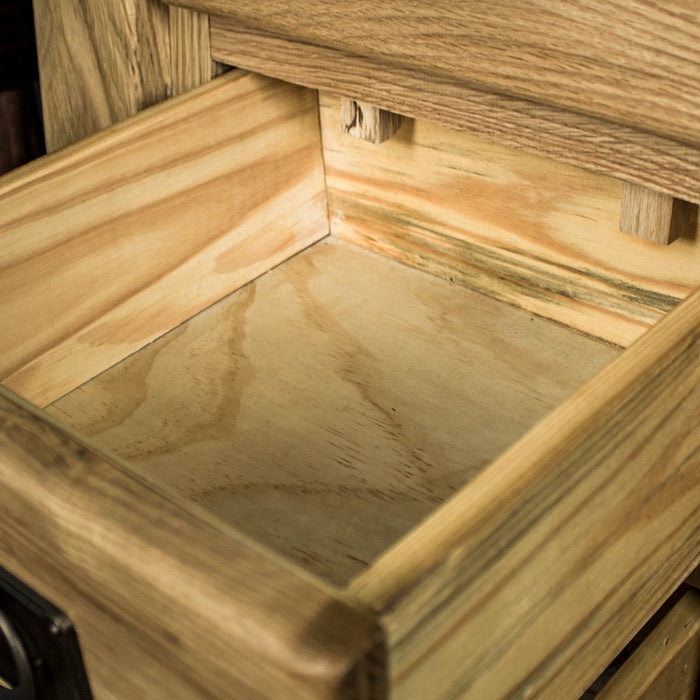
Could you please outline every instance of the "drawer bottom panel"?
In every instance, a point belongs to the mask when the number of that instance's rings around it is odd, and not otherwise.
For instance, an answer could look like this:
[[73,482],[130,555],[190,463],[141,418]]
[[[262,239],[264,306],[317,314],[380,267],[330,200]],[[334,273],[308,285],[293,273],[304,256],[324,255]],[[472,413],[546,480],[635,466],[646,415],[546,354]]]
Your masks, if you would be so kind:
[[620,353],[617,349],[546,320],[331,237],[310,248],[54,403],[49,411],[125,461],[142,477],[199,505],[257,540],[334,584],[343,585],[472,478],[532,426]]

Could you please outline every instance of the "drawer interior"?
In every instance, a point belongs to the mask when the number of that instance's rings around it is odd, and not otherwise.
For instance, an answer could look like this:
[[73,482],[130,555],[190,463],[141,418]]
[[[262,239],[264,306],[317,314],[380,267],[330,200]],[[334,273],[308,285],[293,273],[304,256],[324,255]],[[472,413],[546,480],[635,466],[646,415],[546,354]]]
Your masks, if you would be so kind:
[[[698,222],[667,248],[625,236],[617,230],[621,183],[427,123],[407,120],[393,139],[376,146],[339,133],[337,98],[234,70],[220,80],[1,180],[0,378],[5,386],[42,409],[32,419],[53,426],[55,418],[78,433],[75,474],[52,464],[64,500],[46,492],[50,514],[63,528],[73,510],[102,524],[86,536],[101,555],[111,515],[82,504],[94,472],[80,462],[84,443],[109,457],[95,473],[109,487],[110,468],[138,494],[161,498],[196,521],[201,540],[260,543],[260,560],[284,561],[285,583],[298,580],[380,617],[397,697],[424,697],[426,685],[441,684],[437,697],[454,697],[472,682],[529,692],[530,668],[542,668],[536,682],[583,690],[671,591],[659,569],[670,567],[677,578],[696,554],[696,448],[697,298],[668,314],[700,284]],[[136,565],[116,540],[106,556],[148,582],[155,601],[179,576],[160,578],[148,537],[139,531]],[[41,459],[31,461],[32,482],[24,480],[22,460],[9,464],[22,489],[43,483]],[[217,557],[220,600],[229,601],[229,562]],[[90,560],[80,547],[66,555],[79,579]],[[434,678],[447,648],[455,674]],[[165,631],[162,637],[177,656],[181,639]],[[79,610],[83,599],[71,586],[67,595]],[[124,496],[114,512],[127,522]],[[186,542],[189,524],[173,526]],[[634,594],[644,588],[644,606],[635,605]],[[107,646],[97,626],[91,640]],[[266,601],[279,597],[273,580]],[[199,565],[186,568],[199,581]],[[583,652],[591,663],[574,663]]]
[[[6,339],[7,385],[116,456],[147,481],[201,507],[322,578],[342,586],[487,467],[497,457],[608,363],[693,288],[699,254],[692,235],[664,249],[614,231],[619,183],[571,167],[493,145],[443,127],[407,119],[394,139],[377,146],[340,133],[338,98],[236,71],[170,116],[145,118],[98,153],[59,155],[53,170],[57,185],[48,198],[40,237],[31,192],[19,203],[29,211],[14,237],[27,236],[15,264],[11,258],[2,281],[8,289],[29,275],[35,278],[5,313],[15,336]],[[35,317],[35,329],[18,321],[18,314]],[[84,204],[70,188],[85,188]],[[73,295],[72,279],[84,292]],[[199,125],[198,139],[186,138]]]
[[534,315],[335,238],[326,238],[203,312],[49,406],[48,411],[118,456],[147,480],[209,510],[243,532],[339,586],[370,565],[373,559],[464,485],[525,432],[619,353],[616,348]]

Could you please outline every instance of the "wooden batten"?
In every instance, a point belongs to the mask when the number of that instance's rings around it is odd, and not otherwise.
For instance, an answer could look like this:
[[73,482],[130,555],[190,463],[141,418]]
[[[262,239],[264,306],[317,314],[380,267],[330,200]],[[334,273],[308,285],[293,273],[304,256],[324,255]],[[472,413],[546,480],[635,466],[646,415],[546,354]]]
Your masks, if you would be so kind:
[[620,216],[620,230],[624,232],[652,242],[668,245],[690,230],[697,223],[697,205],[674,198],[670,195],[628,182],[623,182]]
[[[426,82],[429,76],[446,76],[454,82],[483,87],[494,93],[506,94],[662,134],[700,146],[700,127],[697,116],[700,100],[700,82],[696,68],[700,10],[696,3],[685,0],[667,0],[661,7],[638,0],[609,0],[601,7],[562,0],[502,0],[495,6],[474,0],[452,3],[418,0],[412,2],[360,0],[350,3],[309,0],[302,5],[289,0],[177,0],[176,4],[187,5],[218,17],[225,17],[238,26],[262,31],[312,47],[325,47],[372,59],[379,70],[368,75],[353,61],[336,76],[336,85],[342,86],[349,69],[356,73],[356,82],[380,79],[384,67],[401,66]],[[644,71],[639,70],[640,45],[644,46]],[[594,42],[584,40],[594,35]]]
[[180,95],[205,83],[225,71],[227,67],[212,61],[210,52],[209,19],[207,15],[176,6],[169,6],[170,72],[172,95]]
[[377,144],[384,142],[393,136],[402,124],[402,116],[366,103],[346,98],[342,98],[340,114],[342,132],[361,139]]

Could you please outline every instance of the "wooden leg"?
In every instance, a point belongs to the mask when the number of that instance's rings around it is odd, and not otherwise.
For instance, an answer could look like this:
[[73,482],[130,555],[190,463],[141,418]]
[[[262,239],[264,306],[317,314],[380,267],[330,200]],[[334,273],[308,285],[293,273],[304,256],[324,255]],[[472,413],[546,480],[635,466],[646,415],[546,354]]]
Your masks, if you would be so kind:
[[123,120],[148,107],[205,82],[222,71],[211,61],[207,17],[179,8],[170,8],[159,0],[33,0],[47,151],[51,152],[72,143],[112,124]]
[[677,199],[670,195],[624,181],[620,214],[620,230],[646,240],[668,245],[682,235],[697,219],[697,205]]
[[341,98],[341,128],[344,133],[375,143],[381,143],[391,138],[399,128],[402,122],[402,116],[379,108],[372,105],[347,98]]

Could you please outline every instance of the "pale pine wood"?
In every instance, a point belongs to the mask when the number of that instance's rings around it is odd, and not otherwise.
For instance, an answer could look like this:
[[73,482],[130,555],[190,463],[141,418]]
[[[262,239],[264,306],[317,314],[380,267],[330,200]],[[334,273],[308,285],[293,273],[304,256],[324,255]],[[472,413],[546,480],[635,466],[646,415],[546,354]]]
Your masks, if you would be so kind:
[[[496,5],[473,0],[458,3],[420,0],[414,2],[359,0],[350,4],[321,0],[310,0],[301,7],[290,0],[179,0],[175,2],[219,16],[226,16],[239,25],[310,44],[342,50],[353,55],[374,59],[378,64],[401,66],[422,75],[446,76],[499,93],[516,96],[630,125],[700,145],[700,127],[696,119],[700,106],[700,77],[697,70],[700,53],[700,9],[694,0],[669,0],[660,6],[639,0],[603,0],[580,2],[569,0],[503,0]],[[641,51],[645,70],[639,68]]]
[[6,385],[37,404],[48,403],[329,232],[315,93],[244,72],[233,72],[184,97],[156,107],[65,152],[38,161],[0,180],[0,377]]
[[153,0],[33,0],[46,144],[49,153],[128,117],[172,95],[168,7]]
[[700,376],[700,295],[698,291],[508,451],[350,585],[357,599],[381,613],[391,651],[392,698],[473,698],[496,697],[578,698],[697,563],[700,552]]
[[620,670],[595,698],[598,700],[697,700],[700,683],[700,591],[689,591],[683,597],[660,622]]
[[331,228],[334,234],[591,334],[621,345],[629,345],[700,283],[700,249],[695,240],[699,233],[697,217],[684,236],[666,249],[618,232],[621,183],[549,160],[495,145],[460,132],[418,120],[406,123],[394,138],[377,148],[358,140],[343,138],[338,123],[339,98],[321,94],[321,116]]
[[700,202],[700,149],[668,138],[586,115],[560,109],[550,105],[476,89],[469,84],[441,75],[423,75],[394,63],[378,64],[375,60],[339,50],[283,38],[263,30],[251,29],[225,17],[211,17],[212,54],[217,60],[296,83],[342,95],[349,94],[389,111],[442,124],[486,138],[500,144],[520,148],[589,170],[656,189],[689,201]]
[[508,306],[339,241],[323,241],[52,405],[49,411],[127,461],[140,476],[199,505],[320,576],[340,586],[458,490],[515,440],[618,354],[616,350]]
[[669,195],[662,193],[630,183],[623,182],[620,216],[620,231],[660,244],[670,244],[676,237],[679,232],[672,227],[672,217],[674,206],[674,199]]
[[65,610],[76,626],[95,698],[203,699],[208,698],[347,698],[373,700],[384,698],[382,635],[372,617],[227,530],[178,503],[156,493],[82,439],[0,387],[0,557],[4,566]]
[[402,123],[401,116],[366,103],[360,102],[347,98],[341,98],[341,129],[343,133],[377,144],[384,142],[394,135]]

